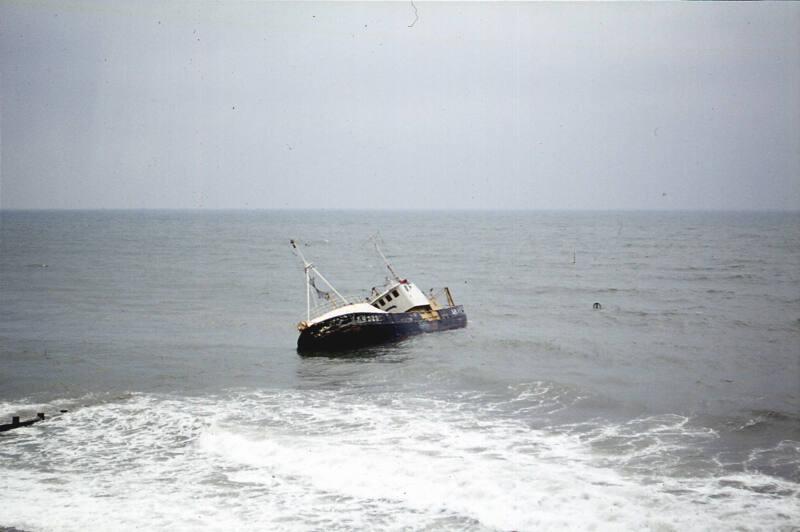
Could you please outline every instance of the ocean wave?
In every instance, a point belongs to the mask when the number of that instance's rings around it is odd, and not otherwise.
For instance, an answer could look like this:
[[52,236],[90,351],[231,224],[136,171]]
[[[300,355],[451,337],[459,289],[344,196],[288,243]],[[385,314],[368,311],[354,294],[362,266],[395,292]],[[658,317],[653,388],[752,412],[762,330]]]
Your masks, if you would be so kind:
[[[237,528],[350,530],[354,528],[397,529],[533,530],[543,528],[716,530],[788,527],[800,518],[795,500],[800,493],[798,483],[756,472],[685,474],[674,464],[719,435],[711,429],[693,426],[689,417],[671,415],[644,417],[617,424],[601,422],[533,430],[524,420],[526,409],[537,404],[548,405],[563,392],[541,381],[509,388],[504,406],[502,397],[466,393],[451,399],[394,393],[362,394],[345,391],[294,390],[228,393],[194,398],[137,394],[121,400],[84,407],[49,423],[36,425],[7,437],[0,451],[5,487],[0,523],[21,528],[70,530],[109,529],[229,530]],[[797,449],[791,441],[752,454],[751,462],[780,461]],[[517,411],[518,416],[496,416],[496,410]],[[48,501],[48,512],[40,511],[40,501]]]

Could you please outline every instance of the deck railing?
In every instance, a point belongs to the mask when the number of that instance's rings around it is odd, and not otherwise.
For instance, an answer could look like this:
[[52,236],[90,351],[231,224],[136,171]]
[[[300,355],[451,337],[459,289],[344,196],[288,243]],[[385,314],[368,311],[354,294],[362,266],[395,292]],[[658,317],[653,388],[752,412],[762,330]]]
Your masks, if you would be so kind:
[[431,303],[432,308],[437,309],[455,305],[448,286],[436,289],[431,289],[426,295]]
[[335,295],[331,294],[331,298],[327,300],[317,300],[320,302],[316,305],[311,307],[310,312],[310,318],[314,319],[326,313],[346,305],[347,304],[352,304],[356,303],[367,302],[367,297],[363,295],[347,295],[343,296],[348,300],[349,303],[345,303]]

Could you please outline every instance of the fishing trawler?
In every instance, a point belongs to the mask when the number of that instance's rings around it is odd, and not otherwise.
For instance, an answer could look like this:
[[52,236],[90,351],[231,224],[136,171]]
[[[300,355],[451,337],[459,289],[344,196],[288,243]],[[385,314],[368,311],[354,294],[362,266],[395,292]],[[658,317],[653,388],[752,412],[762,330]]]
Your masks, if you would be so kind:
[[[391,274],[382,288],[373,287],[368,296],[359,298],[349,298],[342,296],[315,266],[307,261],[294,240],[290,240],[292,248],[303,262],[306,279],[306,296],[307,308],[306,319],[298,324],[299,335],[297,349],[300,353],[338,351],[400,340],[418,334],[467,327],[467,318],[462,306],[454,303],[449,287],[441,290],[448,304],[441,306],[433,289],[427,296],[412,282],[398,275],[375,241],[375,248]],[[326,291],[317,287],[316,278],[323,282],[331,291]],[[321,302],[312,306],[312,294]]]

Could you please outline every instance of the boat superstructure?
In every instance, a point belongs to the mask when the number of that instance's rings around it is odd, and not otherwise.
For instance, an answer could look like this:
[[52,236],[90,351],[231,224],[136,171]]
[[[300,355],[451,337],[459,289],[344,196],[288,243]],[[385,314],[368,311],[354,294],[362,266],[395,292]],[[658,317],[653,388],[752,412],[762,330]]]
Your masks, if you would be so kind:
[[[306,279],[306,298],[307,306],[306,319],[299,323],[298,351],[331,351],[357,347],[397,340],[419,333],[466,327],[467,319],[463,307],[455,304],[448,288],[442,289],[448,305],[440,305],[433,293],[426,295],[412,282],[398,275],[375,241],[375,247],[391,274],[383,288],[373,287],[369,295],[361,298],[346,297],[339,293],[312,263],[308,262],[295,241],[291,239],[292,248],[303,262]],[[331,290],[326,291],[317,287],[317,278]]]

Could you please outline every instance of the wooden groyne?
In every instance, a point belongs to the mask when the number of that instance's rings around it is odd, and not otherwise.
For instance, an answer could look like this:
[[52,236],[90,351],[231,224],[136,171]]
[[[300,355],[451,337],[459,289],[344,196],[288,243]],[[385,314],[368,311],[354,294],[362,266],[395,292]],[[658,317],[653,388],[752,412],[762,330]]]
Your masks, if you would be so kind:
[[37,417],[30,419],[21,421],[19,416],[12,416],[12,421],[8,424],[4,424],[0,425],[0,432],[3,432],[14,429],[32,425],[41,421],[45,420],[45,414],[40,412],[41,413],[37,413]]

